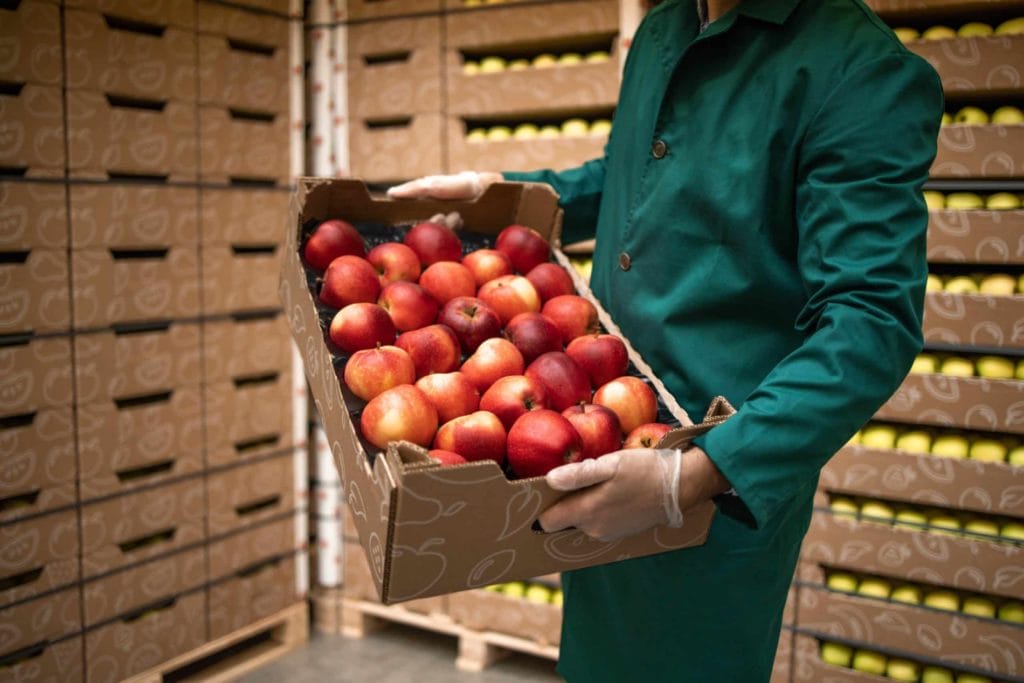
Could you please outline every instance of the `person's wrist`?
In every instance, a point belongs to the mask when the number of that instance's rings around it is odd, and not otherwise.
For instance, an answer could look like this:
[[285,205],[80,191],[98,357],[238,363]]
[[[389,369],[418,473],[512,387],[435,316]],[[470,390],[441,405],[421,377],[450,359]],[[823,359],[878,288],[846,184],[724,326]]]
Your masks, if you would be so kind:
[[697,447],[691,447],[682,453],[681,472],[679,486],[679,502],[680,510],[684,511],[699,503],[709,500],[729,490],[731,485],[704,451]]

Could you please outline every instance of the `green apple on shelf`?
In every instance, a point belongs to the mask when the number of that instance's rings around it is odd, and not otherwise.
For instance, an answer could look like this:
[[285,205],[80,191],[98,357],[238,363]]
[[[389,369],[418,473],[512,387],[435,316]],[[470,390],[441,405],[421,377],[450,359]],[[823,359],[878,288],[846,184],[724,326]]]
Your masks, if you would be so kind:
[[530,68],[530,61],[524,58],[518,58],[512,60],[508,62],[507,67],[508,71],[518,71],[525,70]]
[[942,113],[942,117],[939,121],[939,126],[949,126],[953,125],[953,115],[947,111]]
[[1014,522],[1009,522],[1002,525],[1000,532],[1000,536],[1011,541],[1024,541],[1024,523]]
[[[1021,208],[1021,201],[1016,195],[1006,192],[1002,192],[989,195],[986,199],[986,209],[995,211],[1010,210],[1016,210]],[[1002,108],[993,113],[993,120],[995,123],[1000,114]],[[1017,123],[1024,123],[1024,117],[1023,119]],[[1016,111],[1020,114],[1020,109]]]
[[472,130],[467,134],[466,139],[469,142],[482,142],[487,140],[488,136],[487,130],[482,128],[477,128]]
[[1024,624],[1024,603],[1017,601],[1009,601],[1002,604],[997,611],[997,619],[1019,624]]
[[542,126],[537,137],[543,139],[553,139],[561,137],[561,132],[558,126],[552,125],[551,124]]
[[998,524],[990,520],[981,518],[974,518],[967,521],[963,527],[964,531],[974,534],[999,537],[999,528]]
[[606,51],[594,51],[586,54],[585,61],[588,63],[594,64],[603,63],[609,61],[611,55]]
[[552,590],[548,587],[541,584],[530,584],[526,589],[524,595],[525,599],[530,602],[540,604],[546,604],[550,603]]
[[861,430],[861,443],[864,447],[879,449],[892,449],[895,445],[897,433],[895,428],[885,425],[870,425]]
[[959,536],[962,526],[959,519],[948,514],[940,512],[929,517],[928,524],[932,528],[930,531],[937,534],[953,536]]
[[524,597],[526,590],[526,585],[522,582],[511,582],[504,584],[502,592],[506,595],[515,598],[520,598]]
[[502,141],[510,139],[512,136],[512,132],[510,128],[506,126],[493,126],[487,132],[487,141]]
[[932,444],[932,435],[926,431],[920,430],[914,430],[902,433],[898,438],[895,445],[896,449],[908,452],[926,454],[930,452]]
[[561,129],[562,135],[566,137],[582,137],[588,135],[589,131],[589,125],[584,119],[576,118],[572,118],[563,122]]
[[836,497],[831,500],[830,505],[830,509],[833,514],[856,517],[859,511],[859,506],[851,499],[844,497]]
[[861,440],[861,431],[859,430],[853,434],[847,442],[846,445],[848,446],[860,444]]
[[830,642],[826,642],[821,645],[820,656],[822,661],[832,666],[847,668],[850,666],[852,659],[852,649],[845,645],[838,643]]
[[991,25],[980,22],[970,22],[960,27],[957,31],[957,35],[960,37],[975,37],[991,35],[995,32]]
[[881,579],[873,578],[865,578],[860,581],[856,592],[861,595],[882,599],[888,599],[892,591],[892,587],[889,582]]
[[858,585],[858,580],[855,575],[845,572],[831,572],[826,579],[826,586],[832,590],[846,592],[856,592]]
[[944,590],[933,590],[925,594],[923,601],[923,605],[936,609],[957,612],[960,606],[959,597],[955,592]]
[[1000,24],[996,27],[995,32],[998,35],[1009,35],[1024,34],[1024,17],[1018,17],[1006,21]]
[[919,511],[910,509],[907,509],[896,512],[894,525],[898,527],[907,528],[919,531],[928,523],[927,515]]
[[973,125],[987,125],[990,121],[989,115],[983,110],[974,106],[968,106],[960,109],[954,116],[954,123],[958,124]]
[[565,53],[559,56],[558,60],[559,66],[571,66],[581,64],[583,61],[583,56],[577,53],[569,52],[571,53]]
[[463,63],[462,70],[463,75],[477,75],[480,71],[480,66],[477,62],[473,61],[467,61]]
[[919,40],[921,37],[920,32],[915,29],[907,27],[894,28],[893,31],[899,40],[903,43],[907,43]]
[[975,367],[972,360],[956,356],[952,356],[945,359],[941,362],[939,372],[942,374],[963,377],[971,377],[975,375]]
[[903,659],[894,658],[889,660],[887,666],[885,674],[891,680],[903,682],[915,683],[919,680],[920,672],[920,666],[915,662]]
[[932,444],[931,454],[939,457],[962,458],[967,458],[969,453],[969,444],[966,438],[962,436],[954,434],[948,434],[936,437]]
[[909,585],[895,587],[890,596],[891,601],[907,604],[917,605],[921,603],[922,593],[920,587]]
[[1007,447],[1003,442],[993,439],[978,439],[971,444],[969,452],[969,458],[976,460],[987,462],[1005,462],[1007,454]]
[[922,40],[943,40],[956,38],[957,35],[955,30],[946,26],[933,26],[924,31],[921,35]]
[[481,73],[497,73],[505,70],[507,65],[506,61],[504,58],[497,56],[488,56],[481,60],[479,69]]
[[943,193],[935,191],[924,191],[923,195],[926,205],[929,210],[940,210],[945,208],[945,196]]
[[949,670],[941,667],[931,666],[926,666],[922,672],[921,683],[955,683],[954,674]]
[[1017,446],[1010,451],[1007,460],[1010,465],[1018,467],[1024,466],[1024,446]]
[[954,192],[946,196],[946,208],[958,210],[977,210],[985,207],[985,203],[981,196],[975,193],[969,192]]
[[1012,296],[1016,290],[1016,278],[1008,274],[998,273],[984,276],[979,285],[979,292],[983,294],[994,296]]
[[938,360],[935,355],[927,354],[919,354],[915,359],[910,370],[910,374],[932,374],[937,372],[938,368]]
[[529,123],[523,123],[516,127],[513,133],[513,138],[519,140],[536,139],[540,131],[536,125]]
[[589,131],[590,135],[607,135],[611,133],[612,127],[612,122],[607,119],[597,119],[590,124]]
[[992,678],[969,673],[958,673],[954,682],[959,683],[993,683]]
[[864,650],[857,650],[853,656],[852,667],[857,670],[862,672],[881,676],[885,674],[887,659],[885,655],[876,652]]
[[534,57],[532,61],[532,66],[535,68],[548,68],[556,66],[558,61],[556,55],[545,53]]
[[561,607],[563,604],[563,592],[561,588],[557,588],[552,593],[551,600],[551,604]]
[[957,276],[949,279],[944,285],[944,290],[949,293],[958,294],[976,293],[979,289],[976,283],[972,278],[965,276]]
[[894,512],[891,506],[880,501],[866,501],[860,508],[861,517],[862,521],[887,524],[892,522],[894,518]]
[[961,609],[962,612],[973,616],[988,618],[995,618],[996,614],[996,607],[994,603],[986,598],[976,597],[971,596],[964,599]]

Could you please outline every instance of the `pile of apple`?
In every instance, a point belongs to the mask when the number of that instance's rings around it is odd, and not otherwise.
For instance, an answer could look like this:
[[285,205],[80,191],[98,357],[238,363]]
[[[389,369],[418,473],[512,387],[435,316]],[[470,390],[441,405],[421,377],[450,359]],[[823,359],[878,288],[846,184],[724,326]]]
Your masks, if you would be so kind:
[[969,22],[956,29],[941,25],[933,26],[921,32],[913,28],[903,27],[892,29],[898,38],[905,43],[921,40],[929,41],[948,40],[959,38],[978,37],[997,35],[1015,35],[1024,34],[1024,17],[1018,17],[1003,22],[994,27],[990,24],[982,22]]
[[1020,108],[1013,106],[1003,106],[996,109],[990,114],[976,106],[965,106],[952,114],[947,112],[942,115],[941,122],[942,126],[953,125],[1019,125],[1024,124],[1024,113]]
[[973,294],[978,293],[993,296],[1011,296],[1024,293],[1024,274],[1017,276],[1005,273],[961,275],[942,275],[934,273],[929,273],[925,290],[930,292],[944,291],[956,294]]
[[899,450],[911,453],[928,454],[938,457],[969,459],[985,462],[1007,463],[1015,467],[1024,466],[1024,448],[1017,439],[995,435],[964,432],[952,429],[899,428],[888,424],[869,422],[850,439],[849,444],[859,444],[867,448],[883,450]]
[[979,377],[1002,380],[1024,380],[1024,360],[991,355],[984,355],[973,358],[957,355],[922,353],[917,356],[910,370],[911,374],[942,374],[960,377]]
[[821,661],[831,666],[854,669],[864,673],[887,677],[892,680],[910,683],[994,683],[992,678],[964,672],[956,673],[947,668],[931,665],[924,665],[909,659],[888,656],[882,653],[868,649],[855,649],[845,644],[831,641],[822,641],[820,648]]
[[606,118],[601,118],[588,122],[586,119],[575,117],[564,120],[560,125],[549,124],[539,126],[535,123],[525,122],[512,127],[504,125],[496,125],[489,128],[475,128],[467,132],[466,141],[472,143],[518,140],[577,138],[592,136],[605,136],[611,133],[612,121]]
[[972,192],[956,192],[947,194],[931,190],[922,192],[927,206],[930,211],[947,210],[967,210],[1012,211],[1021,209],[1023,196],[1007,192],[998,192],[983,196]]
[[1024,542],[1024,523],[1012,520],[968,514],[957,511],[902,503],[896,504],[870,499],[859,502],[846,496],[835,496],[830,499],[830,509],[834,514],[856,518],[864,522],[950,536],[986,536],[1013,545]]
[[531,69],[542,69],[558,67],[566,67],[587,64],[596,64],[607,63],[610,59],[610,55],[607,51],[599,50],[583,55],[577,52],[569,52],[558,55],[547,53],[539,54],[530,59],[524,57],[507,60],[500,56],[495,55],[483,57],[479,62],[471,60],[464,60],[462,67],[462,74],[470,76],[480,74],[500,73],[506,71],[519,71]]
[[554,588],[542,583],[517,581],[508,583],[485,586],[486,591],[499,593],[514,599],[524,599],[529,602],[537,604],[552,604],[556,606],[563,606],[563,592],[561,588]]
[[329,327],[329,341],[348,355],[342,378],[351,392],[367,402],[359,420],[364,439],[380,449],[399,439],[433,449],[430,455],[446,466],[489,459],[508,468],[515,477],[541,476],[554,467],[627,447],[654,445],[671,427],[657,422],[658,398],[645,381],[626,374],[629,362],[626,346],[617,336],[600,333],[595,305],[576,294],[569,273],[549,260],[550,248],[542,236],[526,226],[510,225],[498,235],[494,248],[477,249],[465,255],[459,236],[442,222],[421,222],[407,231],[402,242],[384,242],[366,252],[363,238],[350,223],[333,219],[320,223],[304,245],[307,266],[323,273],[319,301],[336,312]]

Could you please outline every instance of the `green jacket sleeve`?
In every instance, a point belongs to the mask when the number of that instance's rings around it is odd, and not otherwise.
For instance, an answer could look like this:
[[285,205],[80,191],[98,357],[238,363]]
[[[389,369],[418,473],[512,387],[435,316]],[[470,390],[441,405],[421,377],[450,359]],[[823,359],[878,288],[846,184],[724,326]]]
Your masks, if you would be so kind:
[[799,148],[795,211],[798,240],[797,263],[808,298],[794,325],[805,336],[802,344],[781,360],[744,402],[733,417],[698,441],[735,489],[742,505],[721,510],[761,528],[797,493],[814,481],[823,465],[897,388],[922,345],[921,326],[926,273],[925,243],[927,216],[921,191],[935,154],[939,121],[943,105],[941,86],[935,73],[922,59],[902,53],[880,57],[854,70],[838,83],[809,123]]
[[595,234],[599,207],[605,174],[605,156],[588,162],[578,167],[559,172],[544,170],[532,172],[503,172],[504,179],[513,181],[548,183],[560,196],[560,204],[565,212],[562,235],[562,243],[567,244],[592,238]]

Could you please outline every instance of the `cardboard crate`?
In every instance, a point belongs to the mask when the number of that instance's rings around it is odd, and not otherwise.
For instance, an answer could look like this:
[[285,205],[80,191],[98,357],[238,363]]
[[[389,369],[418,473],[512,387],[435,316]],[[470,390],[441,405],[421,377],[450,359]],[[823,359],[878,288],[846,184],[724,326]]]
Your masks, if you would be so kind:
[[[342,571],[342,592],[345,598],[379,603],[379,595],[365,554],[359,544],[358,539],[344,542],[341,553]],[[449,614],[449,604],[456,596],[436,596],[404,602],[400,607],[421,614],[440,616]]]
[[476,12],[450,13],[446,15],[446,47],[451,48],[487,48],[525,44],[552,47],[560,44],[573,45],[580,37],[611,36],[618,32],[619,22],[618,3],[613,0],[589,0],[585,2],[571,0],[558,2],[512,4],[488,8],[486,15]]
[[29,177],[46,177],[59,178],[63,176],[66,161],[65,144],[64,104],[61,87],[30,84],[20,84],[0,94],[0,139],[5,140],[0,152],[0,169],[6,174],[14,174]]
[[293,15],[291,10],[292,4],[291,0],[232,0],[234,5],[250,8],[283,16],[294,16],[301,18],[301,12],[297,15]]
[[791,683],[792,671],[793,645],[793,632],[784,627],[780,634],[770,679],[768,683]]
[[0,182],[0,253],[36,248],[61,249],[69,244],[69,224],[68,220],[66,186],[62,184],[25,182]]
[[194,547],[173,555],[139,564],[85,583],[83,587],[83,608],[86,628],[126,614],[130,614],[142,608],[207,585],[206,550],[202,547]]
[[2,571],[3,587],[0,591],[0,608],[50,591],[77,583],[80,576],[78,522],[76,511],[72,508],[58,512],[0,526],[0,554],[4,559]]
[[64,5],[68,8],[88,10],[138,22],[138,23],[155,27],[170,26],[194,30],[196,26],[196,0],[149,0],[143,4],[133,0],[64,0]]
[[206,316],[239,313],[249,311],[265,311],[277,309],[280,305],[276,291],[277,278],[282,258],[283,246],[271,243],[262,245],[226,244],[215,244],[205,245],[202,250],[202,274],[203,312]]
[[929,212],[927,259],[929,263],[949,263],[1024,264],[1024,251],[1019,244],[1020,235],[1024,233],[1024,210],[1004,211],[976,211],[938,210]]
[[[0,645],[0,658],[6,658],[20,650],[26,650],[30,653],[39,648],[49,649],[53,644],[71,635],[79,633],[82,627],[80,612],[80,589],[76,586],[0,610],[0,623],[4,623],[4,637]],[[20,681],[25,679],[11,676],[7,669],[4,673],[5,680]],[[68,680],[61,676],[55,680]],[[38,653],[45,656],[45,649]],[[31,661],[31,657],[26,657],[25,662]]]
[[81,635],[76,635],[57,642],[40,644],[39,649],[33,649],[23,657],[14,659],[6,664],[5,675],[11,680],[27,683],[46,682],[78,683],[84,679],[83,662],[83,639]]
[[160,185],[112,184],[74,184],[70,186],[71,245],[73,249],[184,246],[196,246],[199,240],[198,193],[194,188]]
[[1018,546],[917,531],[868,522],[862,522],[816,510],[801,550],[801,560],[828,568],[871,574],[914,582],[926,581],[931,584],[1018,600],[1024,599],[1024,584],[1013,579],[1017,575],[1021,550]]
[[209,608],[210,638],[216,638],[227,635],[252,623],[276,613],[302,599],[296,588],[297,559],[294,554],[263,561],[239,571],[229,578],[212,584],[209,589]]
[[468,127],[466,118],[454,116],[448,118],[448,170],[454,172],[468,169],[497,167],[509,171],[524,171],[548,168],[559,170],[575,167],[585,162],[603,156],[607,135],[591,135],[580,137],[564,137],[553,139],[486,141],[475,142],[467,140]]
[[287,514],[210,540],[207,547],[211,582],[233,576],[237,573],[271,558],[279,557],[293,553],[305,545],[306,539],[296,538],[294,520],[291,514]]
[[289,150],[290,130],[288,115],[283,113],[255,112],[205,106],[200,106],[200,178],[205,181],[225,183],[241,180],[250,180],[287,186],[290,176],[290,154]]
[[6,56],[0,69],[0,80],[10,83],[29,83],[61,87],[63,76],[60,10],[57,5],[37,0],[23,0],[11,9],[0,9],[0,41],[5,47]]
[[352,25],[348,32],[348,61],[349,115],[354,118],[372,118],[427,113],[439,113],[442,109],[442,21],[439,15],[422,17],[379,21]]
[[243,460],[250,460],[261,455],[282,451],[293,446],[293,416],[289,409],[291,397],[291,373],[277,370],[263,374],[239,377],[205,386],[206,455],[208,466],[231,465]]
[[536,642],[542,645],[558,645],[560,641],[562,618],[562,610],[560,606],[530,602],[524,598],[516,598],[492,591],[475,590],[456,593],[448,596],[450,616],[458,623],[473,630],[501,633]]
[[1001,126],[997,125],[972,126],[968,125],[946,125],[939,132],[937,154],[930,172],[931,179],[1012,179],[1024,177],[1024,125]]
[[0,432],[0,504],[0,522],[5,523],[15,519],[73,505],[77,500],[77,463],[75,447],[73,414],[71,406],[61,408],[37,410],[13,419],[4,419]]
[[263,189],[239,186],[224,188],[202,188],[200,192],[201,240],[203,244],[266,245],[284,243],[287,222],[289,192],[283,189]]
[[0,346],[0,417],[28,416],[44,409],[70,406],[73,401],[71,375],[71,340],[64,337],[49,337],[29,339]]
[[891,680],[885,677],[860,672],[850,668],[843,668],[830,665],[821,660],[819,640],[815,637],[798,632],[794,632],[792,642],[794,663],[791,681],[795,683],[884,683]]
[[203,417],[200,386],[185,386],[135,399],[102,401],[79,406],[77,412],[80,494],[82,501],[123,493],[201,471],[204,466],[202,449],[203,435]]
[[199,315],[199,264],[196,248],[187,246],[173,246],[168,248],[120,249],[83,249],[71,253],[75,324],[78,329],[84,329],[194,317]]
[[354,20],[376,19],[408,15],[427,14],[435,14],[440,12],[442,8],[442,0],[346,0],[348,18]]
[[199,100],[201,104],[264,112],[287,113],[289,106],[289,57],[287,43],[281,46],[253,44],[222,36],[202,35],[198,37],[199,53]]
[[82,576],[87,579],[204,541],[205,494],[203,477],[191,477],[180,481],[83,505],[81,509],[82,525]]
[[350,163],[352,175],[373,182],[387,182],[408,179],[442,172],[442,146],[436,142],[444,139],[445,131],[444,117],[440,114],[419,114],[394,118],[366,119],[353,120],[350,130]]
[[194,101],[196,97],[195,81],[197,77],[196,40],[193,31],[168,26],[166,22],[141,25],[135,21],[107,13],[69,9],[64,13],[66,73],[66,87],[113,93],[123,96],[162,100]]
[[[200,0],[198,4],[198,30],[200,34],[210,34],[229,38],[249,44],[276,47],[286,47],[289,43],[288,21],[281,17],[250,11],[242,7],[234,7],[223,3]],[[283,2],[286,0],[260,0],[264,2]]]
[[[311,225],[329,217],[342,217],[353,222],[393,225],[408,224],[441,211],[459,211],[469,227],[485,235],[494,235],[512,222],[531,226],[551,241],[555,258],[564,267],[570,267],[558,248],[561,214],[554,191],[539,184],[495,183],[476,202],[406,202],[372,199],[362,182],[313,178],[300,180],[293,203],[293,218],[281,288],[282,299],[327,434],[363,547],[370,559],[373,579],[385,604],[507,581],[696,545],[705,540],[715,507],[710,502],[690,510],[680,529],[659,528],[610,545],[591,539],[578,530],[539,535],[530,528],[540,512],[561,497],[539,478],[509,481],[493,461],[482,461],[459,467],[439,467],[423,450],[408,444],[391,444],[386,453],[376,452],[371,460],[357,432],[350,413],[362,406],[337,377],[333,357],[324,340],[323,323],[330,320],[331,310],[319,308],[312,290],[312,274],[306,272],[298,249]],[[691,421],[635,351],[630,349],[632,364],[655,387],[666,415],[685,425]],[[712,403],[703,425],[678,429],[664,443],[681,444],[726,419],[732,408],[721,398]],[[619,330],[597,303],[602,325],[614,334]],[[570,271],[579,291],[588,294],[586,286]]]
[[887,19],[932,19],[937,12],[947,13],[954,12],[967,14],[974,13],[986,13],[996,10],[1015,8],[1024,9],[1024,3],[1019,0],[867,0],[866,4],[877,13]]
[[202,326],[203,342],[203,371],[204,381],[209,384],[220,383],[238,377],[251,377],[286,371],[291,367],[292,355],[292,340],[282,313],[273,313],[254,317],[238,317],[207,322]]
[[907,44],[908,48],[926,60],[940,75],[946,96],[983,95],[994,97],[1018,97],[1024,90],[1020,75],[1024,68],[1024,35],[995,35],[933,41],[919,40]]
[[203,645],[208,639],[206,619],[208,601],[204,590],[184,594],[137,611],[86,633],[85,640],[86,681],[90,683],[114,683],[151,668],[165,661]]
[[263,521],[294,509],[295,505],[292,453],[289,453],[215,472],[208,475],[209,504],[208,515],[209,533],[211,537],[222,535]]
[[71,326],[71,317],[67,251],[60,249],[34,248],[10,253],[10,259],[0,263],[0,336],[15,334],[30,334],[68,331]]
[[923,331],[925,342],[957,346],[1008,349],[1024,349],[1024,296],[1017,295],[1000,297],[977,294],[953,294],[946,292],[930,292],[925,295]]
[[819,489],[833,493],[904,502],[915,505],[933,505],[987,515],[1024,517],[1024,499],[1018,493],[1024,489],[1024,469],[1001,463],[992,463],[886,450],[878,450],[855,445],[845,447],[825,465],[821,473]]
[[1018,434],[1024,433],[1024,382],[937,374],[912,374],[907,376],[894,394],[875,414],[876,419],[908,423]]

